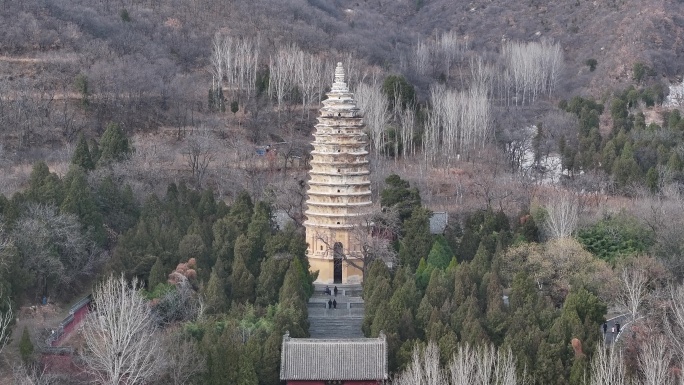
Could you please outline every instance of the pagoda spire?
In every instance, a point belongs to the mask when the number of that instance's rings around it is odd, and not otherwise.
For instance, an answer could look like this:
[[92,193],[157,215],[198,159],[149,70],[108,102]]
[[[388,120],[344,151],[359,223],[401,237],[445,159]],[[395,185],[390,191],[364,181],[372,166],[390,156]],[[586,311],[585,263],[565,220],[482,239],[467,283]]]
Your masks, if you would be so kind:
[[345,74],[342,63],[338,63],[335,72],[334,81],[320,112],[314,136],[309,183],[305,226],[308,245],[308,257],[312,271],[319,271],[318,282],[337,283],[361,280],[362,273],[360,269],[362,245],[355,233],[357,227],[362,225],[364,216],[369,214],[372,206],[370,184],[370,176],[367,146],[368,142],[359,108],[345,81]]

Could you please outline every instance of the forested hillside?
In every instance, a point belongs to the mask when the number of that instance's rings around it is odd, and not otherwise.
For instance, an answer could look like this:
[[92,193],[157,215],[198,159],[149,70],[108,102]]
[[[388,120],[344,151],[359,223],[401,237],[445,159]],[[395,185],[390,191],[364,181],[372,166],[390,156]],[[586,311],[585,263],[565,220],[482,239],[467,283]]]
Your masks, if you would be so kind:
[[[310,143],[319,108],[330,87],[336,62],[341,62],[366,124],[374,205],[373,231],[364,234],[364,335],[387,335],[391,374],[397,384],[461,384],[470,376],[498,376],[500,384],[669,384],[682,378],[684,248],[684,121],[674,84],[681,83],[684,25],[680,1],[645,2],[634,0],[587,2],[400,0],[272,0],[234,1],[196,0],[0,1],[0,234],[0,383],[116,383],[277,384],[282,335],[308,336],[307,305],[317,273],[309,272],[303,226]],[[80,330],[59,340],[59,346],[45,346],[72,304],[91,293],[98,302]],[[145,326],[127,335],[139,344],[120,347],[116,320],[106,315],[129,309]],[[601,324],[616,315],[629,324],[622,334],[602,333]],[[445,231],[429,231],[432,212],[446,212],[450,216]],[[103,360],[97,352],[111,348],[133,361]],[[133,367],[127,375],[113,369],[121,365]]]

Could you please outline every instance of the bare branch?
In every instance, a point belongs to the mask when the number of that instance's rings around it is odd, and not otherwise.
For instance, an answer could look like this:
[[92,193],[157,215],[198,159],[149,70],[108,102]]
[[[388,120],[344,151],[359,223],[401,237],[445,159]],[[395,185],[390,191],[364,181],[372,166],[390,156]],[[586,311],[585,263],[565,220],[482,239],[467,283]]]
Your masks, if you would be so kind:
[[139,292],[139,283],[135,278],[130,285],[122,276],[118,278],[110,277],[93,292],[94,309],[87,317],[82,330],[86,348],[83,357],[88,372],[98,379],[98,383],[110,385],[129,384],[143,384],[152,380],[159,372],[165,359],[157,333],[151,308]]

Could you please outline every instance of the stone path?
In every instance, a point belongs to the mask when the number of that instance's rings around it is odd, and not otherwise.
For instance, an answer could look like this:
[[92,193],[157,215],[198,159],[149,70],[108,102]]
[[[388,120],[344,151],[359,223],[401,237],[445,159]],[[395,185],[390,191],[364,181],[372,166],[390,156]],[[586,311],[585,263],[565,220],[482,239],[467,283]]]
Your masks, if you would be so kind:
[[[364,338],[361,328],[364,314],[364,304],[361,295],[361,284],[338,284],[338,296],[324,294],[325,287],[328,286],[332,291],[335,285],[315,284],[315,294],[309,299],[308,308],[310,338],[333,338],[337,339],[346,338]],[[338,307],[330,309],[328,307],[328,300],[335,299]]]

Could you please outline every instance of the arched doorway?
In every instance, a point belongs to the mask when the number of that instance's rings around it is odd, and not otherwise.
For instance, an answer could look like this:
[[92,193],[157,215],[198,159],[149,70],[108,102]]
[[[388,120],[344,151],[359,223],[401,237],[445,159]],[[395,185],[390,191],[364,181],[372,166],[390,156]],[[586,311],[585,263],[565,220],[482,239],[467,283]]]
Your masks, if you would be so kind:
[[334,264],[334,270],[333,275],[334,283],[342,283],[342,264],[344,256],[343,245],[339,242],[334,243],[334,256],[333,260]]

